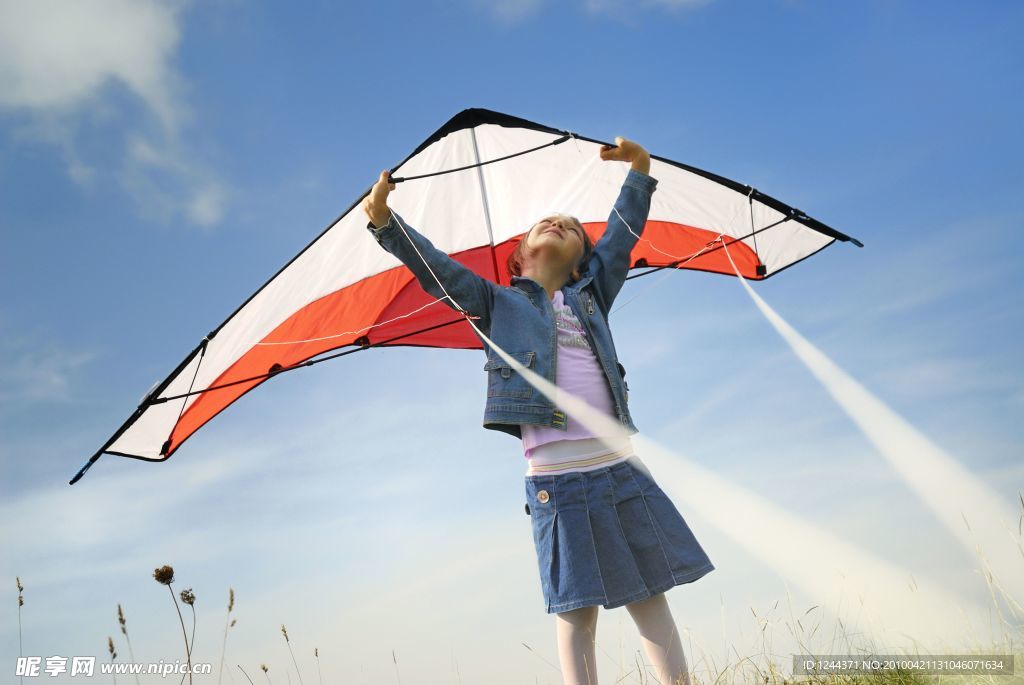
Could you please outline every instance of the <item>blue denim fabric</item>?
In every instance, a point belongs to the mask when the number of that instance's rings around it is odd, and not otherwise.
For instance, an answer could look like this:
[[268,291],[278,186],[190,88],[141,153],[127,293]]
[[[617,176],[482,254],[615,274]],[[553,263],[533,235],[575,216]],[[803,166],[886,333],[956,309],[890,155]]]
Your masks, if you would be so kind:
[[[502,286],[482,277],[450,258],[400,217],[409,239],[392,215],[387,225],[378,229],[369,224],[368,229],[382,247],[402,261],[428,293],[439,299],[444,296],[437,279],[456,302],[478,319],[473,322],[498,345],[524,365],[555,384],[557,338],[553,308],[543,286],[528,278],[514,276],[510,286]],[[628,409],[624,367],[619,362],[608,323],[609,311],[628,274],[630,253],[638,239],[619,218],[620,213],[637,234],[642,234],[657,180],[632,168],[626,177],[607,224],[579,281],[566,283],[561,289],[566,303],[585,327],[597,358],[609,382],[618,419],[630,434],[637,432]],[[565,430],[565,414],[539,393],[486,345],[487,396],[482,426],[521,438],[520,424],[542,425]],[[412,248],[411,239],[423,258]]]
[[674,586],[695,581],[715,568],[682,516],[636,455],[625,461],[592,471],[525,477],[525,494],[530,515],[546,612],[558,613],[586,606],[601,605],[609,609],[651,597]]

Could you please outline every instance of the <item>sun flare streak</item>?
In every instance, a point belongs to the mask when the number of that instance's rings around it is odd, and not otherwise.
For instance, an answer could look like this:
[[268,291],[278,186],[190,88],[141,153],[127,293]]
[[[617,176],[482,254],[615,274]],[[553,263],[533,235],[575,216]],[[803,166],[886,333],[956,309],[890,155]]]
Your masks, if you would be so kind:
[[874,445],[904,481],[932,511],[964,549],[979,557],[979,562],[991,572],[1012,609],[1024,614],[1014,598],[1024,598],[1024,563],[1013,526],[1017,517],[1011,505],[997,492],[919,431],[843,370],[790,325],[758,295],[737,271],[739,280],[758,308],[844,411]]

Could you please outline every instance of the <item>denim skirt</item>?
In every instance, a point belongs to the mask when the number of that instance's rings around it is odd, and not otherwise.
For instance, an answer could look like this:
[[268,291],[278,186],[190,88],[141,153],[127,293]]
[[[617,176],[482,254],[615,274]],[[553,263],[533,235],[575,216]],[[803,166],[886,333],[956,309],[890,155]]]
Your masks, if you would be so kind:
[[715,568],[672,502],[657,484],[639,457],[635,455],[624,461],[592,471],[545,475],[528,475],[525,480],[526,512],[530,515],[546,612],[557,613],[586,606],[601,605],[609,609],[651,597],[676,585],[694,582]]

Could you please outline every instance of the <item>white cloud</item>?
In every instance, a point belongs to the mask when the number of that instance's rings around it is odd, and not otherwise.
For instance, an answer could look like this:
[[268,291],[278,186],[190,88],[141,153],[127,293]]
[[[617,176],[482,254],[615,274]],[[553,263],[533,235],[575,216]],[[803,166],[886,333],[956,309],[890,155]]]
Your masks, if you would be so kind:
[[[28,122],[17,132],[17,137],[51,144],[60,150],[72,180],[86,186],[108,171],[136,201],[144,213],[166,220],[179,214],[194,224],[208,226],[221,221],[226,195],[223,186],[184,143],[179,131],[192,119],[184,98],[186,83],[172,63],[181,39],[181,16],[184,3],[173,0],[94,0],[85,4],[74,0],[0,1],[0,105],[0,109],[28,115]],[[151,119],[134,117],[126,127],[125,157],[120,170],[103,168],[103,163],[84,159],[81,151],[89,123],[110,121],[118,87],[134,95]]]
[[36,0],[32,2],[0,0],[0,10],[5,18],[0,27],[0,105],[44,110],[72,108],[93,97],[110,80],[118,80],[142,98],[168,128],[173,128],[180,115],[174,94],[177,78],[168,62],[179,40],[178,9],[162,2],[125,0],[94,0],[88,3],[60,0]]

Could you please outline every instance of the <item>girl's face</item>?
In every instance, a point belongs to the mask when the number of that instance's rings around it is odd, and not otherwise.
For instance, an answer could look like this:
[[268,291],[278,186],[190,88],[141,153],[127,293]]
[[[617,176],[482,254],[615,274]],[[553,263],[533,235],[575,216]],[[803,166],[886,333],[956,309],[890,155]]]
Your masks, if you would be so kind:
[[584,235],[582,226],[570,217],[562,214],[552,214],[542,219],[531,228],[524,240],[531,261],[540,260],[551,260],[558,264],[565,265],[570,272],[578,264],[584,253]]

